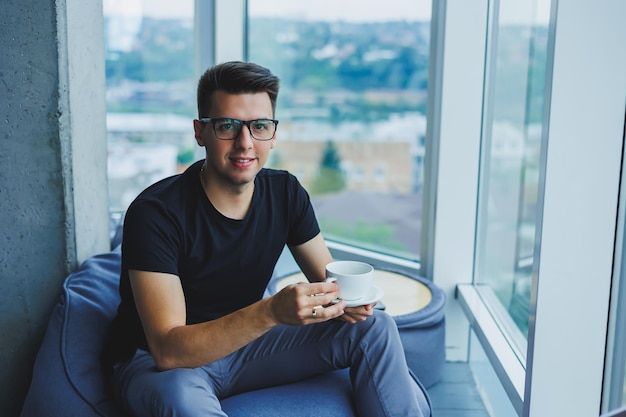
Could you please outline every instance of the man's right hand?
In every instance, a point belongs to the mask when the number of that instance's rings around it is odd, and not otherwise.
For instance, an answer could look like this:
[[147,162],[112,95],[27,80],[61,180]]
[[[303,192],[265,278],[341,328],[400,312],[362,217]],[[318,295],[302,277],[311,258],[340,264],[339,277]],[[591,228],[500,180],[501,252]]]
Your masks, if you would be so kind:
[[272,297],[271,304],[272,313],[277,323],[291,325],[303,325],[317,323],[337,318],[343,315],[347,303],[343,300],[333,303],[339,296],[339,290],[336,283],[314,282],[316,283],[299,283],[290,285],[284,288]]

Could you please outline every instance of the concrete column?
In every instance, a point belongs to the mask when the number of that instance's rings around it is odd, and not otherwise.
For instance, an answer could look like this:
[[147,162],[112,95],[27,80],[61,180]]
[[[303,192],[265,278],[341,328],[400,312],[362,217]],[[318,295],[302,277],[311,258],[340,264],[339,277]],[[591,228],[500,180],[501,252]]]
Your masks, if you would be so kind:
[[106,148],[104,59],[102,1],[60,0],[53,1],[17,0],[2,0],[0,7],[0,155],[0,385],[0,415],[17,417],[29,385],[34,359],[65,276],[90,255],[108,251],[108,199],[106,173],[107,152]]

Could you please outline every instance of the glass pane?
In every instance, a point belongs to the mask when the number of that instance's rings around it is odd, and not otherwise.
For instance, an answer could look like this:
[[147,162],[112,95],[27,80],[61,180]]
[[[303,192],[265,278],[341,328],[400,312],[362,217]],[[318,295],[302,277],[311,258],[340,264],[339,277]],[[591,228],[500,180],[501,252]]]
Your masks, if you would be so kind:
[[193,161],[195,144],[192,121],[195,116],[195,94],[193,14],[194,6],[193,0],[182,0],[170,3],[135,0],[104,0],[107,116],[109,193],[111,212],[124,211],[137,194],[153,182],[180,171]]
[[482,147],[479,211],[475,279],[476,283],[487,284],[505,308],[523,335],[527,335],[535,237],[538,192],[546,68],[547,61],[548,23],[550,0],[521,2],[514,0],[501,0],[493,6],[493,25],[489,38]]
[[325,237],[351,244],[414,259],[419,259],[420,243],[426,102],[430,21],[430,0],[396,0],[381,2],[377,0],[306,1],[248,0],[249,21],[247,59],[268,67],[282,79],[276,117],[280,120],[277,145],[269,166],[288,170],[298,177],[310,194]]

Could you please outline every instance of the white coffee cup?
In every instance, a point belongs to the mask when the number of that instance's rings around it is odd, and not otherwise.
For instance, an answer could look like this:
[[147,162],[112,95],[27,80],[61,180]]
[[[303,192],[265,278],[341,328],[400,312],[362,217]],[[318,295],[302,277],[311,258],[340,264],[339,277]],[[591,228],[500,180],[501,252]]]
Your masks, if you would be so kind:
[[340,298],[347,301],[356,300],[366,296],[373,283],[373,274],[374,268],[370,265],[366,263],[357,261],[337,261],[329,263],[326,267],[326,282],[336,281],[339,287],[340,294]]

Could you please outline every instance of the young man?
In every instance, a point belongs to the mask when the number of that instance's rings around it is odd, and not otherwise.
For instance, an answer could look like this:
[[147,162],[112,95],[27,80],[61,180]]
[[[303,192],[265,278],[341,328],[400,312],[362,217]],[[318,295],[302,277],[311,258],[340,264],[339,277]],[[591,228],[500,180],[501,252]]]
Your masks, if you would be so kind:
[[[211,67],[201,78],[198,86],[198,120],[194,121],[195,139],[206,151],[206,159],[191,166],[182,174],[161,181],[142,192],[129,208],[125,218],[122,249],[121,302],[105,353],[105,360],[112,365],[112,387],[119,402],[131,415],[224,416],[219,400],[236,393],[294,381],[331,370],[349,367],[360,416],[421,416],[417,401],[418,387],[409,374],[395,323],[387,314],[373,311],[373,305],[348,308],[344,301],[332,303],[339,295],[336,283],[325,283],[325,264],[333,261],[320,232],[308,195],[295,178],[287,172],[262,168],[277,140],[274,116],[279,80],[268,70],[252,63],[232,62]],[[270,298],[261,298],[285,243],[310,282],[288,286]]]

